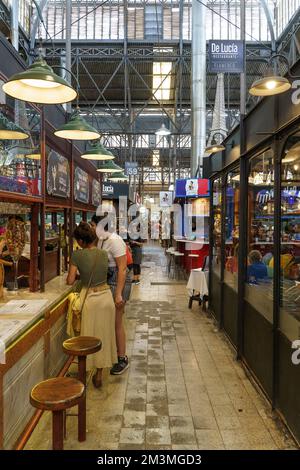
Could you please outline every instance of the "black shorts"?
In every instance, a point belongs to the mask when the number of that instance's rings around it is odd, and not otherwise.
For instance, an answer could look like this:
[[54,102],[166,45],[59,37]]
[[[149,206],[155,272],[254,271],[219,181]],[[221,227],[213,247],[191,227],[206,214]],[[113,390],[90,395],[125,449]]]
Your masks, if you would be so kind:
[[141,265],[139,264],[133,264],[133,274],[136,275],[140,275],[141,273]]

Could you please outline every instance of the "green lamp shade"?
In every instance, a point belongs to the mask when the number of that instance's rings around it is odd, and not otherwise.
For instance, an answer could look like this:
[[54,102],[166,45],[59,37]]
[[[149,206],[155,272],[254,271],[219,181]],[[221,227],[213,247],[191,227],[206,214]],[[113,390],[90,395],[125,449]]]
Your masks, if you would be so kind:
[[81,158],[89,160],[97,160],[102,161],[107,160],[111,160],[115,158],[113,154],[108,150],[99,142],[96,142],[91,144],[90,148],[81,155]]
[[114,163],[111,159],[110,161],[103,162],[99,162],[97,166],[97,171],[103,173],[117,173],[122,172],[122,168]]
[[80,115],[77,110],[71,117],[68,123],[65,124],[55,131],[54,134],[59,137],[66,139],[73,140],[90,140],[99,139],[100,135],[98,131],[93,127],[86,122]]
[[128,177],[122,172],[117,172],[119,173],[115,172],[117,173],[112,173],[114,174],[107,179],[111,180],[122,181],[127,181],[128,179]]
[[26,139],[30,136],[29,135],[25,130],[11,121],[8,120],[4,115],[0,114],[0,140],[21,140]]
[[41,104],[58,104],[70,102],[76,98],[77,94],[76,90],[65,80],[61,77],[54,73],[53,69],[42,59],[38,59],[23,72],[14,75],[2,86],[5,93],[17,99],[24,101]]

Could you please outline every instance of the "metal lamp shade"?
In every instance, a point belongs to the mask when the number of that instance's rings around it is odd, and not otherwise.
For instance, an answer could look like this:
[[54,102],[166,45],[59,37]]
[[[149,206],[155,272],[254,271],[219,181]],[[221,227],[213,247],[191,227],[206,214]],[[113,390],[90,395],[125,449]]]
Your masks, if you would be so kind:
[[122,168],[114,163],[111,159],[110,161],[103,162],[99,162],[97,166],[97,171],[103,173],[117,173],[122,172]]
[[212,154],[213,153],[217,153],[222,151],[225,150],[225,146],[221,144],[218,144],[215,139],[213,139],[210,146],[206,147],[205,152],[206,153]]
[[17,99],[24,101],[40,104],[60,104],[69,102],[75,99],[77,95],[76,91],[66,80],[54,73],[53,69],[42,59],[38,59],[23,72],[14,75],[2,86],[5,93]]
[[25,130],[11,121],[8,120],[5,116],[1,115],[0,116],[0,140],[21,140],[26,139],[30,136],[29,135]]
[[83,119],[77,111],[71,117],[68,123],[65,124],[55,131],[54,134],[59,137],[66,139],[73,140],[90,140],[99,139],[100,135],[98,131]]
[[171,134],[171,131],[164,125],[166,124],[162,124],[161,128],[156,131],[155,134],[159,136],[167,136]]
[[289,80],[284,77],[273,75],[269,75],[265,77],[254,82],[249,90],[249,93],[254,96],[271,96],[283,93],[289,90],[292,86]]
[[115,172],[117,173],[112,173],[114,174],[107,179],[111,180],[122,181],[127,181],[128,179],[128,177],[122,172],[117,172],[119,173]]
[[112,160],[115,158],[113,154],[103,146],[100,142],[96,142],[91,145],[90,148],[81,155],[81,158],[89,160],[100,160],[98,161]]

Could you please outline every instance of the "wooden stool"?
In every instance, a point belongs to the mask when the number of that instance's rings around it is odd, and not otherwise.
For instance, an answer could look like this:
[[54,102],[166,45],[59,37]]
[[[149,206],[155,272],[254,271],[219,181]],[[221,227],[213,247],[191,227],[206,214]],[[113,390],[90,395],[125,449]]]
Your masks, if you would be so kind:
[[[102,344],[101,340],[95,337],[81,336],[70,338],[63,342],[63,351],[69,355],[78,357],[78,378],[86,387],[86,357],[91,354],[93,354],[101,350]],[[78,432],[78,440],[81,442],[86,440],[86,395],[78,406],[78,417],[79,421]]]
[[[67,409],[80,404],[85,397],[85,386],[78,380],[73,378],[63,377],[57,377],[38,383],[32,390],[30,396],[30,402],[35,408],[52,411],[52,440],[53,450],[63,450],[64,422],[64,411]],[[80,421],[78,416],[78,426],[80,426]]]

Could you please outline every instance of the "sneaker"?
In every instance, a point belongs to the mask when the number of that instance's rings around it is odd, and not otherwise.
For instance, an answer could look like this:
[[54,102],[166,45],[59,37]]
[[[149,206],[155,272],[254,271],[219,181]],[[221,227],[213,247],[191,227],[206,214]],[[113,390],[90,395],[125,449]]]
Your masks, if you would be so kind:
[[129,363],[127,355],[126,357],[118,358],[118,363],[114,364],[110,371],[110,374],[113,375],[120,375],[129,367]]
[[135,285],[139,285],[140,284],[140,280],[136,280],[138,281],[135,281]]

